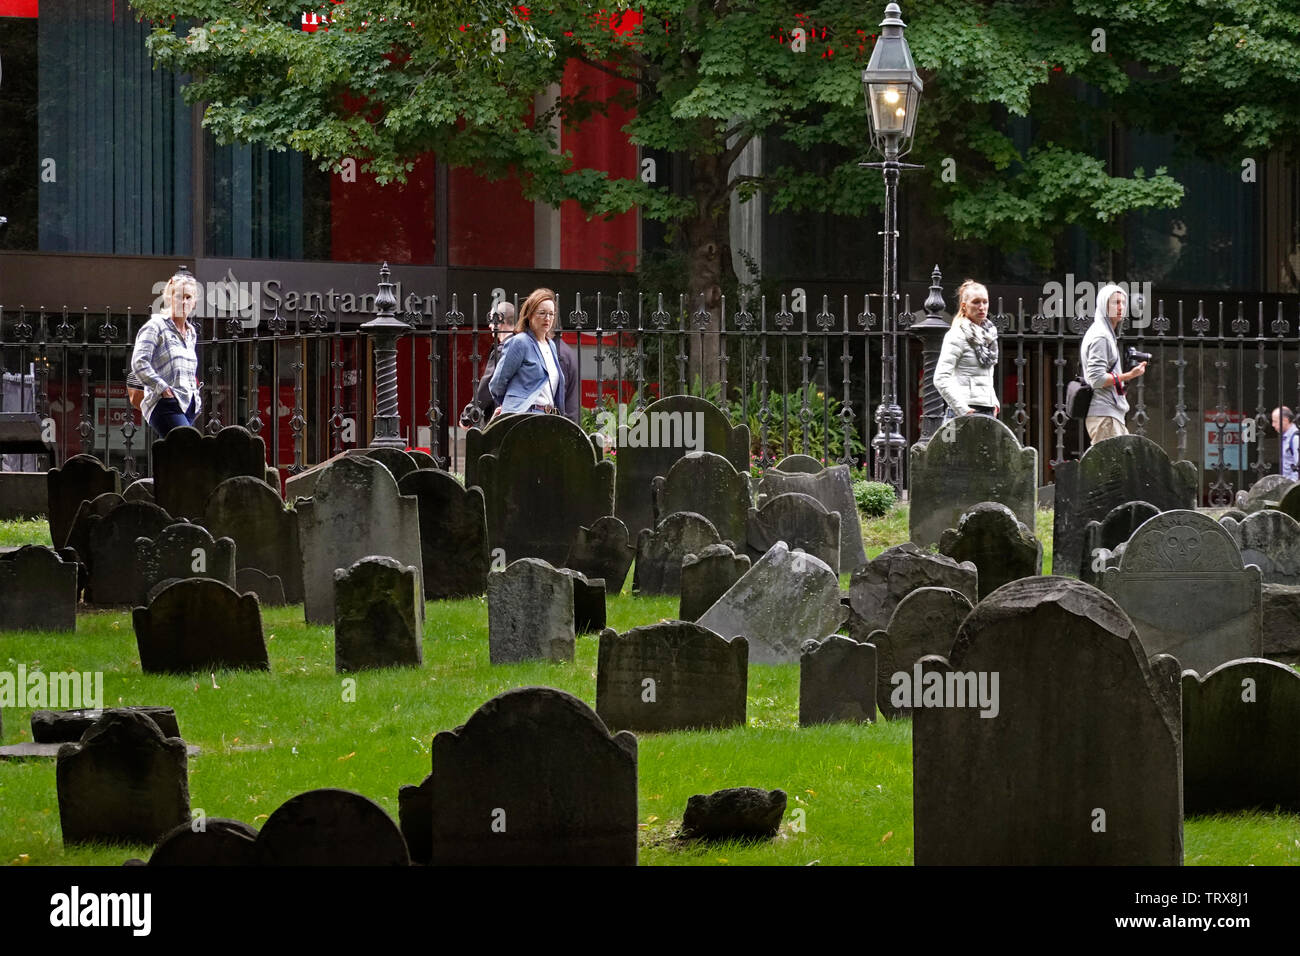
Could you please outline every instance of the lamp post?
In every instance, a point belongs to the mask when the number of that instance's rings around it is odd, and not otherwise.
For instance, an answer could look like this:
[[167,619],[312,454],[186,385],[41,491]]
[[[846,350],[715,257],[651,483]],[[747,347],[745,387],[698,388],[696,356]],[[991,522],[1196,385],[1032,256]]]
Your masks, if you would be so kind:
[[885,183],[884,256],[884,290],[882,306],[882,395],[876,413],[877,432],[871,443],[875,451],[874,478],[902,492],[902,455],[907,441],[900,432],[904,414],[897,403],[896,368],[897,306],[898,295],[896,205],[900,170],[922,168],[899,160],[910,151],[923,82],[918,75],[905,38],[901,11],[897,3],[889,3],[869,62],[862,74],[873,147],[883,155],[884,162],[861,164],[866,167],[882,169]]
[[373,341],[376,387],[376,399],[373,421],[374,435],[370,447],[389,447],[405,449],[407,444],[401,433],[401,423],[399,415],[396,361],[398,337],[409,333],[410,327],[394,315],[397,303],[388,263],[383,262],[375,303],[376,317],[360,327]]

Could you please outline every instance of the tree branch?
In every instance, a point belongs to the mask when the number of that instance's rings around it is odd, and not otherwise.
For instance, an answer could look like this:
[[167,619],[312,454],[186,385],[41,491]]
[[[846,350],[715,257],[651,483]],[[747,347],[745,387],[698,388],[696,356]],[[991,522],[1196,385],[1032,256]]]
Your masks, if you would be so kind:
[[722,154],[719,161],[725,168],[729,169],[753,138],[755,134],[752,129],[742,135],[735,143]]

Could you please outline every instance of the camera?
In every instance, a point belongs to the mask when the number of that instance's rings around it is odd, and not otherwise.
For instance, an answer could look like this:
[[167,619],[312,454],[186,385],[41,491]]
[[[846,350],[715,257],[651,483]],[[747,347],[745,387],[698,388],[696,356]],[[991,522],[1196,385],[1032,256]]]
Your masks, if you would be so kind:
[[1151,353],[1141,351],[1133,347],[1128,347],[1126,351],[1126,355],[1129,361],[1133,363],[1146,362],[1150,362],[1153,358]]

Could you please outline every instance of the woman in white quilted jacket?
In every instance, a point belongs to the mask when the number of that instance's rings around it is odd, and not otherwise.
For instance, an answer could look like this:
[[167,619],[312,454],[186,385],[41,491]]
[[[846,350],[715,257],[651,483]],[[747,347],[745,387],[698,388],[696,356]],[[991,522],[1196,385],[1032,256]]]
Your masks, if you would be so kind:
[[945,335],[934,375],[934,384],[948,406],[944,421],[971,414],[983,414],[996,417],[1001,411],[994,381],[994,371],[998,358],[997,330],[988,317],[989,299],[986,287],[967,278],[958,289],[959,305],[949,330]]

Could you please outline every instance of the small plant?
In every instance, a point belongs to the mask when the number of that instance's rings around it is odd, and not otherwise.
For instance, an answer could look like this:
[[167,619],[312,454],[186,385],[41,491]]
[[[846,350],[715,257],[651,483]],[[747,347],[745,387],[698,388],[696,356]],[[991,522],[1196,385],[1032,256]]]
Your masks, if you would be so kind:
[[893,487],[887,484],[873,481],[856,481],[852,486],[858,509],[867,517],[882,517],[889,513],[896,502],[896,495]]

